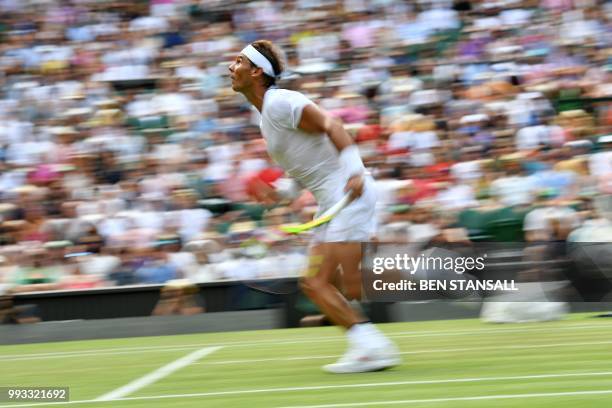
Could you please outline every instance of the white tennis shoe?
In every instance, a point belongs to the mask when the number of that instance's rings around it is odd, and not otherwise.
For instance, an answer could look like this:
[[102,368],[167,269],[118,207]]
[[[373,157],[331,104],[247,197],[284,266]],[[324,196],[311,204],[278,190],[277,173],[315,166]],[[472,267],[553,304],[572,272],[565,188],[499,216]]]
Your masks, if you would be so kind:
[[361,347],[351,346],[343,356],[335,363],[326,365],[322,368],[327,372],[339,374],[344,373],[356,373],[378,371],[384,370],[399,365],[401,362],[400,354],[395,345],[390,342],[380,347]]

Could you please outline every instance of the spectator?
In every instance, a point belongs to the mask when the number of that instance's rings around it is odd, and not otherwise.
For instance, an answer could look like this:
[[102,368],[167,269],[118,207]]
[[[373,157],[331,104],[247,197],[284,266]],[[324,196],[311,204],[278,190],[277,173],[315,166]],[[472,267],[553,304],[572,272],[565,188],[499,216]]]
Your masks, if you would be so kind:
[[[272,167],[259,133],[259,119],[229,87],[227,58],[252,40],[268,36],[284,46],[289,67],[296,71],[285,80],[289,87],[305,92],[346,123],[381,191],[377,211],[383,234],[421,242],[454,234],[448,222],[434,223],[440,214],[504,212],[519,213],[531,208],[525,221],[511,227],[529,236],[549,237],[571,228],[586,231],[606,217],[584,222],[567,203],[590,196],[595,201],[612,193],[611,108],[605,100],[612,92],[607,52],[610,7],[604,2],[545,1],[500,8],[483,1],[451,2],[344,1],[331,8],[319,1],[273,2],[196,2],[187,10],[180,1],[154,1],[134,14],[120,7],[101,10],[96,1],[83,0],[75,7],[43,2],[37,6],[39,20],[29,13],[14,19],[14,10],[0,16],[4,30],[0,61],[0,210],[1,251],[8,246],[10,257],[2,282],[23,290],[156,282],[183,276],[198,281],[280,274],[278,265],[300,265],[298,253],[276,242],[272,223],[237,233],[242,221],[261,223],[263,209],[248,193],[248,181],[256,174]],[[306,193],[279,209],[297,219],[312,218],[313,197]],[[233,248],[254,237],[269,241],[270,252],[261,260]],[[189,244],[216,234],[219,242],[232,242],[232,248],[211,252]],[[15,258],[10,245],[25,246],[24,261]],[[50,255],[51,264],[32,256],[37,250]],[[161,237],[173,242],[154,250],[143,250],[159,243]],[[539,201],[543,194],[554,194],[556,200]],[[290,216],[262,217],[270,223]],[[10,2],[15,10],[25,7],[18,2]]]
[[21,259],[21,264],[9,279],[9,283],[16,285],[12,290],[15,292],[25,292],[41,290],[48,290],[57,289],[60,287],[59,283],[65,272],[59,265],[50,265],[47,260],[46,255],[46,251],[42,249],[34,249],[25,253]]
[[142,264],[135,272],[137,279],[139,283],[157,284],[161,284],[167,281],[178,277],[177,270],[168,260],[167,254],[161,251],[157,248],[151,248],[145,256]]

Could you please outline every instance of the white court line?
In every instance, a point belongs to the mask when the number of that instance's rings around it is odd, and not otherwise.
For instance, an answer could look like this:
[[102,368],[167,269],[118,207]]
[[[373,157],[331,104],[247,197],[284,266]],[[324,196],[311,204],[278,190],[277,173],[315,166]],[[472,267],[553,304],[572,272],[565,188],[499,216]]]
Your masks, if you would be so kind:
[[[170,351],[209,346],[217,346],[226,347],[231,346],[242,347],[249,347],[261,345],[272,345],[318,343],[344,341],[344,337],[336,334],[323,337],[306,337],[295,339],[289,339],[242,341],[219,343],[208,343],[188,344],[172,346],[157,346],[97,349],[78,351],[71,351],[0,356],[0,361],[15,361],[35,359],[89,356],[102,355],[125,354],[125,351],[136,352],[142,352],[146,350],[161,351]],[[391,338],[445,337],[459,335],[469,335],[493,333],[499,333],[534,332],[581,329],[612,329],[612,326],[604,325],[568,325],[570,326],[547,327],[530,327],[507,329],[486,329],[431,331],[422,331],[418,330],[384,333]]]
[[[515,349],[519,350],[524,349],[551,348],[560,347],[589,346],[596,345],[607,345],[612,344],[612,341],[602,341],[598,342],[577,342],[546,344],[522,345],[498,346],[489,346],[462,348],[436,349],[430,349],[416,350],[400,352],[401,355],[406,355],[430,353],[461,352],[492,350]],[[194,364],[211,365],[241,364],[265,362],[286,361],[293,361],[317,359],[337,358],[340,355],[317,355],[313,356],[287,357],[257,359],[230,360],[218,361],[211,361],[196,363]]]
[[155,349],[151,349],[147,347],[130,349],[131,348],[123,349],[119,348],[115,349],[86,351],[78,352],[58,352],[58,354],[48,353],[17,356],[9,356],[9,358],[4,358],[0,357],[0,362],[5,361],[17,361],[32,360],[51,359],[76,357],[99,356],[110,356],[127,354],[142,353],[165,352],[170,352],[187,350],[191,350],[205,346],[210,346],[206,344],[199,344],[197,345],[188,345],[172,347],[165,346]]
[[78,356],[87,355],[99,355],[108,353],[112,354],[116,353],[121,354],[136,352],[152,352],[164,350],[181,350],[199,348],[207,345],[201,343],[199,344],[190,344],[171,346],[167,345],[153,346],[127,347],[121,347],[101,349],[90,349],[43,353],[36,353],[17,355],[0,355],[0,361],[6,360],[10,361],[14,359],[24,359],[50,357]]
[[217,351],[221,347],[207,347],[195,351],[189,354],[155,370],[146,375],[135,380],[123,386],[101,396],[95,399],[98,401],[106,401],[120,399],[167,376],[205,356]]
[[[403,355],[413,355],[431,353],[460,352],[464,352],[490,350],[498,350],[509,349],[513,350],[566,347],[607,345],[612,344],[612,341],[602,341],[598,342],[574,342],[550,344],[516,345],[504,346],[490,346],[458,348],[425,349],[400,352]],[[194,362],[193,365],[220,365],[245,364],[267,362],[292,361],[297,361],[338,358],[340,355],[316,355],[312,356],[282,357],[273,358],[253,359],[230,360]],[[75,368],[64,372],[76,373],[75,372],[91,371],[91,368]],[[138,364],[129,366],[133,367],[151,367],[155,364]],[[175,349],[147,350],[147,352],[154,351],[175,351]],[[117,354],[127,354],[122,352]]]
[[[217,396],[226,396],[252,394],[321,390],[352,388],[381,387],[408,385],[441,384],[454,383],[467,383],[491,381],[501,381],[522,380],[545,379],[552,378],[602,376],[608,376],[612,375],[612,371],[606,372],[564,373],[498,377],[463,378],[455,379],[421,380],[368,383],[345,384],[333,385],[322,385],[276,388],[251,389],[183,394],[175,394],[151,396],[128,397],[104,400],[105,401],[121,401],[189,398]],[[95,402],[103,402],[103,400],[94,399],[59,403],[45,403],[13,405],[2,405],[0,408],[21,407],[30,407],[63,404],[81,404]]]
[[466,397],[443,398],[429,399],[397,400],[391,401],[361,402],[319,405],[297,406],[287,406],[282,408],[336,408],[349,407],[372,406],[408,404],[425,403],[435,403],[461,401],[493,400],[497,399],[530,398],[561,397],[566,396],[595,395],[612,394],[612,390],[595,390],[591,391],[580,391],[566,392],[544,393],[518,394],[510,394],[490,395]]

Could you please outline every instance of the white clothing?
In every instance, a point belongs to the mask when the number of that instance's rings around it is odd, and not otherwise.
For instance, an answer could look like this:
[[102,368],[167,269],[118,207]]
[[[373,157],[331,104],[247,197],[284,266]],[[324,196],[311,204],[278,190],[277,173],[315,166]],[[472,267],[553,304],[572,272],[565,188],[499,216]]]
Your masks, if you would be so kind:
[[250,173],[254,173],[262,170],[266,168],[267,164],[266,160],[259,158],[252,158],[250,159],[240,160],[239,171],[241,175]]
[[179,271],[183,278],[189,279],[190,278],[197,273],[198,265],[196,258],[194,254],[190,252],[173,252],[168,254],[168,263],[172,265]]
[[533,200],[533,189],[530,183],[531,179],[524,177],[512,176],[496,179],[491,185],[491,194],[499,199],[501,203],[507,206],[524,205],[530,204]]
[[210,161],[210,163],[227,163],[233,161],[235,156],[236,156],[242,152],[242,147],[240,144],[232,143],[226,143],[224,144],[214,145],[206,148],[205,150]]
[[204,209],[194,208],[192,209],[184,209],[176,212],[180,222],[178,232],[185,243],[193,239],[199,234],[206,229],[208,222],[212,215],[210,211]]
[[612,151],[604,151],[593,154],[589,156],[589,170],[591,175],[598,176],[602,176],[612,174]]
[[344,185],[347,177],[343,174],[338,151],[326,135],[322,133],[318,135],[308,134],[298,128],[304,106],[313,103],[299,92],[274,88],[268,90],[264,97],[260,126],[267,145],[267,149],[273,160],[277,163],[304,188],[310,190],[322,210],[327,210],[342,198]]
[[86,275],[100,275],[105,276],[112,272],[116,268],[120,265],[120,260],[118,257],[107,255],[92,255],[80,258],[79,260],[79,266],[82,273]]
[[504,25],[524,25],[528,23],[530,18],[533,13],[531,10],[519,9],[510,9],[502,11],[499,15]]
[[454,29],[460,27],[460,20],[456,11],[448,8],[434,8],[420,13],[417,18],[420,23],[432,30],[441,30]]
[[[345,184],[349,176],[347,171],[341,164],[338,151],[325,134],[310,134],[298,129],[304,107],[312,102],[301,93],[289,90],[272,88],[267,91],[264,97],[260,126],[267,145],[267,149],[272,159],[303,187],[309,190],[314,196],[319,206],[319,214],[330,208],[343,197]],[[365,181],[364,191],[361,197],[350,204],[329,223],[320,227],[315,230],[315,242],[367,241],[374,234],[376,193],[374,187],[374,180],[368,176]]]
[[168,25],[167,21],[164,17],[158,16],[146,16],[142,17],[139,17],[131,21],[129,29],[131,31],[150,30],[163,31],[167,29]]
[[157,95],[153,97],[151,102],[155,107],[157,112],[163,112],[171,115],[186,116],[194,114],[193,109],[193,100],[190,95],[183,93],[178,93],[166,93]]
[[544,207],[540,208],[537,208],[529,212],[524,219],[523,230],[527,232],[541,231],[551,235],[553,232],[553,222],[556,221],[562,223],[571,230],[577,228],[580,224],[580,219],[575,210],[567,207]]
[[411,153],[409,159],[409,164],[414,167],[422,167],[436,164],[435,163],[435,156],[431,153],[427,151],[417,151]]
[[459,162],[451,166],[450,171],[451,175],[459,181],[462,182],[468,182],[482,178],[482,172],[480,168],[480,163],[477,159],[472,161]]
[[544,144],[548,144],[561,145],[563,142],[562,129],[557,126],[552,126],[539,125],[535,126],[530,126],[520,129],[516,134],[516,144],[517,150],[530,150]]
[[[377,229],[376,215],[375,213],[377,196],[374,179],[368,175],[365,179],[365,184],[363,193],[359,198],[351,203],[331,220],[330,222],[314,229],[314,242],[364,242],[371,241],[375,234]],[[320,210],[317,214],[317,217],[321,214]]]
[[478,205],[478,201],[476,199],[473,188],[471,186],[464,184],[457,184],[437,194],[437,200],[442,208],[450,210],[461,209]]
[[612,221],[600,218],[601,219],[587,220],[581,227],[576,229],[568,236],[567,241],[570,242],[589,242],[593,243],[612,242]]
[[320,58],[326,61],[337,61],[339,57],[340,40],[336,34],[327,34],[315,36],[307,36],[299,40],[299,41],[296,47],[300,63],[304,64],[314,59]]
[[396,132],[391,135],[389,139],[389,147],[392,149],[408,148],[420,150],[427,150],[440,145],[440,143],[436,133],[432,131],[421,132],[404,131],[400,132]]

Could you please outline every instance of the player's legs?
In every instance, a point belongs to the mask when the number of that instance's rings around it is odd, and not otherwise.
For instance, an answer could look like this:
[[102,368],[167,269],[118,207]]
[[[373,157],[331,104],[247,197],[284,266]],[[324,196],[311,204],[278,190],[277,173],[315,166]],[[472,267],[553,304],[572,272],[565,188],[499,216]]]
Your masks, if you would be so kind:
[[346,299],[332,283],[338,266],[342,264],[345,288],[350,297],[360,298],[361,292],[361,284],[359,266],[361,254],[361,243],[321,243],[312,247],[310,252],[309,267],[302,279],[302,287],[305,293],[320,309],[333,322],[344,327],[347,331],[349,346],[348,350],[337,362],[323,367],[326,371],[337,373],[350,373],[382,370],[399,364],[400,360],[396,347],[389,340],[361,315],[350,306]]
[[333,284],[332,282],[338,266],[341,262],[342,257],[340,255],[347,246],[352,244],[342,243],[319,243],[311,247],[308,267],[301,281],[301,285],[304,292],[320,309],[332,322],[347,329],[360,322],[365,321],[350,305],[347,300]]
[[361,244],[357,242],[351,242],[349,243],[342,243],[342,246],[338,252],[339,262],[342,268],[342,280],[345,296],[350,300],[361,300],[362,296],[362,283],[360,269],[361,255],[362,251]]

